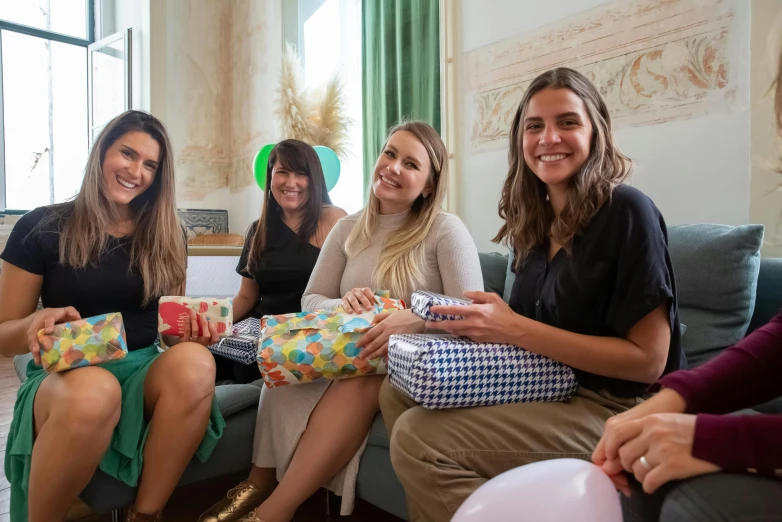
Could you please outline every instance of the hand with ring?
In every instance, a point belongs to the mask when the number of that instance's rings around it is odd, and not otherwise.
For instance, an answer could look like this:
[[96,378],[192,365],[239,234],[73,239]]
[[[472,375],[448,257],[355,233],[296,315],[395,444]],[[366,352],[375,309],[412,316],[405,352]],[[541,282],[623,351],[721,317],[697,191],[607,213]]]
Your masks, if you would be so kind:
[[[650,415],[615,425],[610,435],[618,445],[618,451],[610,455],[606,454],[606,459],[602,465],[603,470],[611,477],[618,475],[623,471],[630,473],[641,483],[645,492],[650,494],[669,481],[680,480],[698,475],[720,471],[719,467],[709,462],[695,458],[692,454],[696,420],[696,415],[668,413]],[[618,486],[623,493],[628,494],[629,489],[625,478],[624,483],[625,488]]]
[[190,320],[184,320],[184,330],[183,335],[179,338],[179,342],[193,342],[207,347],[218,342],[219,338],[215,324],[208,322],[207,318],[202,314],[197,313],[193,310],[190,310]]

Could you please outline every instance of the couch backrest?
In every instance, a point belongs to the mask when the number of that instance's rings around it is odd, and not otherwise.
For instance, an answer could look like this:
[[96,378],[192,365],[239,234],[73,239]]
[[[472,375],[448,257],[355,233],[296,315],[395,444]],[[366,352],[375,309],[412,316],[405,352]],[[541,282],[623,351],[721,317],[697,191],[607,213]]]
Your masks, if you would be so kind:
[[752,318],[748,331],[752,331],[765,324],[775,315],[779,313],[782,308],[782,258],[761,258],[760,269],[758,279],[754,312]]

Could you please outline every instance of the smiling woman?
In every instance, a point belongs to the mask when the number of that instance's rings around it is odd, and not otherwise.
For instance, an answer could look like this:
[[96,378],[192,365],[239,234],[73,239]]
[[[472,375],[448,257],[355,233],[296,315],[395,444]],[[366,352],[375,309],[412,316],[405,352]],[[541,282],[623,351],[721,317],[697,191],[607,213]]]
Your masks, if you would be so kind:
[[577,71],[561,68],[544,73],[531,82],[517,110],[510,133],[509,152],[510,165],[498,212],[505,221],[495,240],[509,242],[515,254],[515,281],[508,304],[493,293],[467,293],[473,304],[451,309],[433,307],[431,312],[460,315],[465,319],[439,322],[437,328],[480,342],[512,344],[572,367],[580,383],[577,393],[566,403],[527,403],[433,411],[425,409],[385,383],[380,392],[381,409],[390,435],[391,463],[405,488],[411,520],[449,521],[460,504],[487,479],[523,464],[560,456],[588,458],[599,439],[604,420],[636,403],[650,382],[680,366],[680,329],[674,280],[663,218],[649,198],[621,182],[629,175],[631,163],[613,144],[610,114],[596,87]]
[[[173,160],[168,136],[161,122],[147,113],[128,111],[105,125],[90,153],[80,191],[72,201],[32,210],[17,222],[0,257],[5,262],[0,277],[0,354],[8,356],[30,352],[33,356],[18,394],[8,438],[5,466],[11,486],[11,520],[36,522],[63,520],[70,506],[97,468],[138,490],[135,507],[130,510],[128,521],[159,520],[159,513],[194,453],[202,460],[209,456],[222,434],[224,423],[214,399],[214,361],[205,346],[217,341],[216,329],[201,317],[191,316],[192,324],[199,322],[204,334],[191,336],[189,326],[182,338],[166,342],[171,348],[160,354],[157,345],[158,299],[164,295],[183,295],[187,260],[184,235],[175,208]],[[115,312],[121,313],[130,352],[121,360],[49,375],[40,367],[38,332],[44,328],[50,334],[55,324]],[[39,297],[44,308],[36,311]]]

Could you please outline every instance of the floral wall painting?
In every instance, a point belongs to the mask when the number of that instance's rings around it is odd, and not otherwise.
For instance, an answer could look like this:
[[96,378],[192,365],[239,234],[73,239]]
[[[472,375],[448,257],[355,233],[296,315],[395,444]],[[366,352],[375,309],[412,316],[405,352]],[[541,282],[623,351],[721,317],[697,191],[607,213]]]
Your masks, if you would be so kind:
[[619,0],[527,33],[464,54],[464,71],[472,120],[471,145],[477,151],[505,147],[511,122],[525,89],[538,74],[553,68],[563,66],[579,70],[595,82],[610,108],[616,128],[657,124],[733,108],[739,86],[732,64],[737,62],[735,49],[744,43],[736,41],[734,20],[738,0]]

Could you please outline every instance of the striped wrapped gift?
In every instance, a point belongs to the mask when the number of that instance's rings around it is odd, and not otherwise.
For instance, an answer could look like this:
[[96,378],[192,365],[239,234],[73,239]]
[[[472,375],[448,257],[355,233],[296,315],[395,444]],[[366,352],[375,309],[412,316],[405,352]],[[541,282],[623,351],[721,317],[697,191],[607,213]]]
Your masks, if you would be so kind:
[[571,368],[549,358],[532,353],[512,345],[474,342],[465,338],[451,336],[418,334],[420,335],[391,335],[389,343],[388,370],[391,386],[405,394],[425,408],[434,409],[483,406],[523,402],[549,402],[566,401],[575,393],[577,386],[576,376]]
[[248,318],[233,325],[232,335],[222,338],[219,342],[208,347],[211,352],[229,359],[246,365],[250,365],[256,362],[260,337],[260,320],[256,318]]
[[411,297],[411,309],[414,314],[423,319],[429,321],[439,321],[463,319],[462,316],[439,314],[431,313],[430,308],[434,306],[460,306],[472,304],[470,301],[455,298],[427,291],[414,291]]

